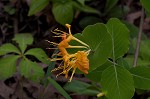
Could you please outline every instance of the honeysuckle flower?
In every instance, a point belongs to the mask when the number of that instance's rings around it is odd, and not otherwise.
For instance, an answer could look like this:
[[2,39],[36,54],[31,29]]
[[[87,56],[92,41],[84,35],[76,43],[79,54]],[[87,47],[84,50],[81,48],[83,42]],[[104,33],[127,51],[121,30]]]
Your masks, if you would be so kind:
[[52,71],[56,71],[61,69],[64,70],[60,73],[56,75],[56,77],[60,75],[61,74],[65,74],[66,79],[68,76],[68,72],[72,69],[73,69],[72,74],[69,80],[70,81],[71,81],[74,74],[77,68],[81,71],[86,74],[88,74],[89,66],[89,61],[87,57],[89,53],[87,50],[87,52],[83,51],[77,51],[77,53],[73,54],[71,54],[65,57],[69,60],[65,61],[64,62],[63,66],[59,66],[59,67],[52,70]]
[[[58,45],[57,46],[60,52],[57,54],[55,55],[61,56],[61,58],[57,58],[51,59],[51,61],[62,60],[64,61],[63,66],[60,66],[52,70],[52,72],[55,71],[60,70],[61,68],[62,72],[56,75],[56,77],[62,74],[64,74],[67,79],[68,75],[68,72],[72,69],[73,69],[72,74],[69,80],[70,81],[71,81],[74,74],[77,68],[81,71],[86,74],[88,74],[89,66],[89,61],[87,57],[90,51],[90,49],[88,45],[82,41],[78,39],[71,34],[71,25],[67,24],[66,23],[66,27],[69,29],[69,33],[67,33],[57,29],[56,29],[52,32],[58,36],[53,36],[56,37],[61,37],[62,39],[62,41],[61,42],[57,44],[58,43],[50,42],[50,43],[54,45]],[[66,49],[69,48],[84,48],[88,50],[80,51],[75,52],[77,53],[69,54]],[[82,44],[84,46],[73,46],[69,45],[69,42],[72,40],[74,40]]]

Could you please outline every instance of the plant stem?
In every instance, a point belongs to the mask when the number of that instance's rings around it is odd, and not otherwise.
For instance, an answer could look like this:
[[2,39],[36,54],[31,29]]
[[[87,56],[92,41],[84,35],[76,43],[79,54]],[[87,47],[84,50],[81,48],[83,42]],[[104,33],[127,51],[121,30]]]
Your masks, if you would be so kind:
[[144,17],[144,8],[142,6],[141,17],[140,21],[140,25],[139,30],[140,28],[137,41],[136,48],[134,56],[134,60],[133,67],[136,67],[137,65],[138,58],[140,47],[141,40],[143,27]]

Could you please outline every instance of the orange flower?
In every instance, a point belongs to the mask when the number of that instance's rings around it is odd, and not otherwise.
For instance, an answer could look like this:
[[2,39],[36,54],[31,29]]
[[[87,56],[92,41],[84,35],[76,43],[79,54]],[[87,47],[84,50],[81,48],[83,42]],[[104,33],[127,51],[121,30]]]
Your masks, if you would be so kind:
[[83,73],[88,74],[89,66],[89,61],[87,57],[88,55],[88,53],[83,51],[78,51],[76,55],[76,62],[75,63],[76,67],[79,67],[77,68],[83,72]]
[[[71,28],[70,30],[71,26],[68,24],[66,24],[66,26],[69,30],[69,33],[67,33],[57,29],[53,31],[55,32],[52,32],[58,36],[54,36],[57,37],[62,37],[62,41],[58,44],[57,43],[58,47],[58,49],[61,51],[56,55],[62,56],[62,58],[59,58],[51,59],[51,61],[61,60],[65,61],[64,62],[63,66],[60,66],[52,70],[52,72],[55,71],[62,69],[63,71],[60,73],[56,75],[56,77],[60,75],[61,74],[65,74],[66,79],[68,76],[68,72],[72,69],[73,69],[72,74],[69,80],[70,81],[71,81],[77,67],[80,71],[81,71],[86,74],[88,74],[89,66],[89,61],[87,57],[90,51],[90,49],[88,45],[80,40],[74,37],[71,33]],[[88,50],[84,51],[77,51],[77,52],[73,54],[69,54],[66,49],[67,48],[85,48]],[[82,44],[84,46],[73,46],[69,45],[69,42],[72,40],[74,40]],[[54,44],[56,43],[52,42],[50,43]],[[59,32],[61,33],[56,33]]]
[[89,52],[82,51],[78,51],[77,53],[66,56],[66,58],[69,60],[65,61],[64,60],[64,65],[62,66],[58,66],[60,67],[56,68],[53,70],[51,71],[56,71],[61,69],[64,70],[60,73],[56,75],[56,77],[60,75],[61,74],[65,74],[66,79],[68,76],[68,72],[72,69],[73,69],[72,74],[69,80],[70,81],[71,81],[74,74],[77,68],[81,71],[86,74],[88,74],[89,66],[89,61],[87,57],[89,53]]

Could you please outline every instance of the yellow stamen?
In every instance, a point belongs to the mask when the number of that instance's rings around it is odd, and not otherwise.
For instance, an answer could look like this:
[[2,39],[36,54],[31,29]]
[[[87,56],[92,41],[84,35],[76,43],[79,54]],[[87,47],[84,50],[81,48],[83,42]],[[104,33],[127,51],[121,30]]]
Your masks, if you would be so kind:
[[57,28],[53,31],[64,33],[64,31],[62,31]]
[[63,33],[54,32],[56,31],[50,31],[54,34],[57,35],[61,35]]
[[72,74],[69,80],[69,82],[71,82],[74,74],[76,70],[76,68],[74,68],[72,72]]
[[64,68],[64,66],[58,66],[58,67],[52,70],[51,72],[53,72]]
[[58,43],[49,41],[48,40],[44,40],[51,44],[55,46],[56,45],[58,45]]
[[62,55],[58,53],[59,54],[53,54],[52,57],[55,56],[62,56]]
[[55,37],[63,37],[61,36],[52,36]]
[[47,58],[51,61],[63,60],[63,58],[52,58],[54,59]]

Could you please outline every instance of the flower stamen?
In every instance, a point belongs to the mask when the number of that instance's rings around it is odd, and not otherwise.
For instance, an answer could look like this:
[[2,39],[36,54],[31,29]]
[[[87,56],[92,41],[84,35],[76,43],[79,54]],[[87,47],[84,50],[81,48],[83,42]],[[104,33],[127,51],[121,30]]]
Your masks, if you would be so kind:
[[63,60],[63,58],[52,58],[54,59],[47,58],[51,61]]
[[[73,69],[72,72],[71,76],[69,80],[69,82],[71,81],[75,72],[77,68],[81,71],[86,74],[88,74],[89,66],[89,61],[87,57],[88,56],[90,51],[91,51],[89,45],[88,45],[82,41],[78,39],[71,34],[71,25],[67,24],[66,25],[67,29],[68,27],[69,33],[64,32],[60,30],[58,30],[58,28],[53,31],[53,33],[57,35],[58,36],[53,36],[56,37],[61,37],[62,39],[62,40],[58,45],[57,43],[48,41],[50,44],[57,45],[58,48],[60,52],[57,54],[54,55],[61,56],[61,58],[57,58],[49,59],[52,61],[63,60],[63,66],[59,66],[51,71],[52,72],[59,70],[61,70],[63,71],[55,76],[57,77],[62,74],[65,74],[65,78],[69,77],[68,76],[68,72],[72,69]],[[71,54],[70,55],[66,49],[68,48],[84,48],[87,49],[82,51],[78,51],[75,53]],[[83,45],[80,46],[75,46],[69,45],[69,42],[72,40],[74,40],[80,43],[81,44]],[[58,32],[60,33],[57,33]]]

